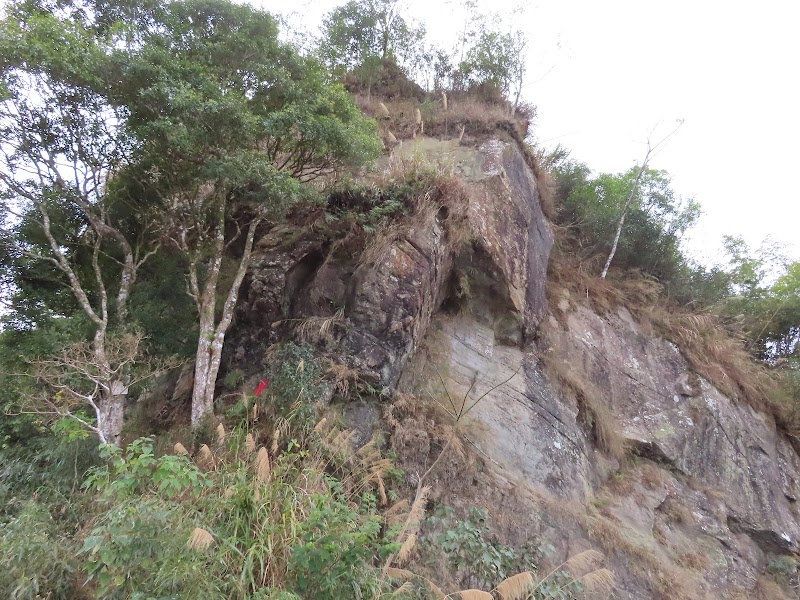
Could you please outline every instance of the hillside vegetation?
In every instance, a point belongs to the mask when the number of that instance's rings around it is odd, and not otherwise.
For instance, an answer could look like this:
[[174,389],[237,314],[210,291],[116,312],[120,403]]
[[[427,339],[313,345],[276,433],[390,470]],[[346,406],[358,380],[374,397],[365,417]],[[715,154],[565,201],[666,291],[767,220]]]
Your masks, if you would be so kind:
[[[346,306],[331,306],[328,314],[272,323],[275,339],[261,363],[240,357],[226,344],[254,253],[269,233],[300,242],[311,231],[329,251],[372,265],[395,237],[441,213],[449,218],[448,244],[470,245],[460,228],[465,181],[456,171],[414,154],[412,140],[432,136],[460,148],[498,137],[520,146],[536,177],[543,207],[557,236],[547,285],[554,316],[564,290],[586,299],[600,313],[625,307],[657,334],[676,343],[695,369],[727,395],[769,413],[786,434],[800,436],[800,263],[790,263],[775,249],[750,250],[741,239],[727,238],[728,264],[710,268],[693,262],[680,243],[701,212],[696,201],[680,198],[664,170],[595,173],[562,148],[544,149],[530,143],[536,108],[522,102],[526,37],[512,28],[491,28],[473,6],[455,50],[430,46],[423,27],[389,0],[353,0],[330,12],[312,49],[303,51],[281,39],[277,20],[265,12],[219,0],[120,2],[25,0],[7,4],[0,28],[0,303],[0,595],[16,600],[40,598],[239,598],[243,599],[444,598],[533,598],[608,597],[614,579],[599,552],[590,549],[558,562],[544,543],[503,544],[491,533],[491,518],[481,506],[462,514],[429,501],[429,477],[443,456],[469,453],[456,432],[461,413],[435,423],[443,443],[423,473],[403,474],[387,433],[354,444],[357,435],[323,399],[327,390],[343,402],[382,394],[374,382],[314,351],[341,322]],[[599,278],[627,198],[633,197],[608,278]],[[470,278],[453,282],[454,296],[469,296]],[[170,408],[182,384],[187,402]]]

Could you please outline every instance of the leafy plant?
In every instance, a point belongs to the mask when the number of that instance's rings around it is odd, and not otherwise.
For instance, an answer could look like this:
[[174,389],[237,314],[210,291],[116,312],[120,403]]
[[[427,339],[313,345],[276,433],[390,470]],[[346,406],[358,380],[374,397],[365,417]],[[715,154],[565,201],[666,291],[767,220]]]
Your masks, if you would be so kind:
[[371,563],[376,558],[384,558],[388,553],[397,550],[395,546],[380,542],[381,520],[374,514],[360,515],[343,503],[323,495],[316,495],[313,501],[314,506],[299,531],[300,543],[294,548],[290,565],[298,592],[322,600],[336,600],[354,595],[365,598],[374,593],[377,582],[376,572]]
[[99,597],[110,599],[165,597],[225,598],[220,591],[221,573],[209,571],[209,565],[187,546],[186,542],[192,529],[190,514],[177,504],[167,503],[155,496],[144,496],[121,501],[102,514],[84,543],[79,555],[85,558],[85,567],[91,580],[98,586]]
[[164,455],[157,458],[153,452],[153,437],[144,437],[131,442],[124,451],[116,445],[102,445],[100,451],[100,456],[107,461],[107,465],[91,468],[83,487],[95,489],[112,497],[130,495],[134,493],[144,493],[152,487],[160,495],[169,499],[186,491],[196,495],[209,484],[207,476],[184,455]]
[[446,506],[438,506],[433,516],[428,518],[428,525],[436,532],[427,534],[424,546],[441,549],[447,557],[449,565],[458,573],[462,584],[468,587],[491,587],[516,571],[535,570],[538,562],[542,557],[545,549],[527,546],[519,550],[512,547],[503,545],[492,539],[491,531],[487,523],[488,513],[485,508],[477,507],[470,508],[466,519],[457,519],[453,509]]
[[270,374],[271,385],[265,399],[273,401],[283,415],[309,422],[313,417],[312,403],[318,399],[322,389],[323,368],[310,345],[290,342],[281,346],[271,361]]
[[236,368],[238,369],[233,369],[226,373],[225,377],[223,379],[223,385],[225,388],[230,390],[235,388],[245,380],[245,374],[243,370]]
[[59,529],[45,506],[35,501],[31,501],[26,504],[17,517],[4,524],[0,524],[0,596],[14,600],[32,600],[45,597],[55,600],[74,598],[78,565],[75,559],[73,544]]

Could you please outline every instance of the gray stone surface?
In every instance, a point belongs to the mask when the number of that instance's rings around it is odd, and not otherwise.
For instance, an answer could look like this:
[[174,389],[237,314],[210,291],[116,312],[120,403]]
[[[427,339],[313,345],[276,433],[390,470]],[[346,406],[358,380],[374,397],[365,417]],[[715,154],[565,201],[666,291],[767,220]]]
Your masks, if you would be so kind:
[[[345,312],[330,338],[320,343],[320,352],[357,370],[361,379],[389,395],[397,386],[423,399],[442,414],[462,415],[458,422],[482,466],[462,482],[455,461],[443,461],[448,473],[432,474],[438,502],[489,504],[508,515],[504,538],[520,542],[520,531],[552,541],[562,556],[587,547],[602,547],[619,579],[617,598],[750,598],[772,554],[792,554],[800,550],[800,458],[771,418],[725,396],[694,373],[675,345],[647,334],[626,311],[600,316],[583,302],[564,296],[557,304],[563,323],[547,317],[546,270],[553,238],[539,206],[536,182],[517,146],[496,139],[472,149],[426,139],[425,152],[453,161],[466,186],[470,243],[455,247],[449,241],[453,224],[437,213],[406,227],[375,265],[361,265],[355,257],[339,256],[312,232],[275,229],[259,242],[237,317],[237,358],[259,361],[258,349],[287,336],[286,320]],[[555,360],[572,375],[588,382],[617,422],[636,460],[623,466],[597,448],[574,395],[542,365]],[[398,457],[407,472],[422,472],[436,450],[430,430],[402,431],[417,457]],[[379,411],[361,403],[344,411],[365,440],[375,429]],[[470,289],[453,288],[462,277]]]

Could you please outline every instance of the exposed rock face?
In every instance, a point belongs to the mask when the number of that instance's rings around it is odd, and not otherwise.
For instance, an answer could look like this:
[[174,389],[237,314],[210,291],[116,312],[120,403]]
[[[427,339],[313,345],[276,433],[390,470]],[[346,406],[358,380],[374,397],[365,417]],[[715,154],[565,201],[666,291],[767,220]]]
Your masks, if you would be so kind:
[[[469,244],[453,243],[453,214],[435,211],[401,231],[372,266],[338,254],[311,235],[276,229],[260,241],[239,314],[239,355],[256,357],[255,346],[280,338],[279,321],[343,310],[341,329],[320,350],[358,370],[362,378],[389,393],[398,387],[461,416],[461,424],[482,463],[480,486],[440,476],[436,499],[445,503],[480,503],[501,514],[515,515],[502,534],[518,542],[521,521],[527,534],[551,539],[564,556],[591,546],[604,550],[619,579],[618,598],[750,598],[771,554],[797,552],[800,535],[800,458],[770,418],[721,394],[710,383],[695,376],[675,345],[647,334],[626,311],[600,316],[576,299],[564,296],[559,303],[560,322],[549,316],[545,292],[547,263],[553,239],[540,207],[535,179],[516,144],[493,140],[474,151],[428,140],[424,151],[455,162],[467,189],[466,219],[473,238]],[[544,364],[558,362],[606,405],[637,460],[622,466],[597,448],[587,414],[575,395]],[[378,416],[363,406],[348,413],[368,433]],[[430,436],[419,430],[414,446],[432,451]]]
[[716,488],[726,497],[727,521],[731,531],[747,533],[765,552],[794,552],[800,549],[800,515],[796,503],[800,489],[796,478],[800,471],[800,461],[784,436],[780,435],[772,419],[724,396],[706,381],[698,378],[694,385],[689,383],[690,367],[676,346],[664,340],[643,335],[629,314],[623,310],[618,315],[602,318],[584,307],[578,307],[568,315],[565,329],[555,328],[550,335],[554,352],[592,381],[602,381],[613,412],[622,424],[625,436],[640,454],[663,464],[671,470]]
[[[438,310],[450,290],[454,263],[478,271],[484,286],[505,303],[505,314],[498,317],[508,336],[520,343],[531,334],[546,311],[545,287],[547,263],[553,240],[539,206],[535,180],[517,145],[496,140],[484,143],[478,150],[460,151],[463,167],[468,170],[466,220],[474,239],[469,249],[450,243],[451,216],[447,211],[431,212],[407,228],[389,244],[376,264],[362,265],[351,256],[340,256],[311,235],[278,228],[258,242],[238,318],[238,333],[247,332],[250,341],[239,340],[242,355],[257,344],[277,340],[275,323],[308,315],[330,314],[333,307],[343,307],[346,321],[345,333],[329,351],[339,355],[361,371],[363,378],[388,391],[397,383],[405,363],[423,338],[433,314]],[[446,151],[451,148],[446,142],[439,145]]]

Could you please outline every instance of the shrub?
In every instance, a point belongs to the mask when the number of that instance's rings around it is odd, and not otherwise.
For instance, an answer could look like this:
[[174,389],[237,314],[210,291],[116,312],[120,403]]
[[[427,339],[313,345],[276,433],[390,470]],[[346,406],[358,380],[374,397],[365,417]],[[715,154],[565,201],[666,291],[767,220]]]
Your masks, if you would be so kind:
[[166,503],[157,496],[137,497],[114,504],[101,516],[85,541],[80,553],[85,559],[85,566],[90,579],[96,583],[99,597],[110,600],[131,598],[170,597],[193,598],[228,598],[219,588],[224,584],[223,573],[209,565],[203,555],[186,546],[192,527],[191,513],[179,504]]
[[439,548],[446,555],[449,566],[457,573],[460,584],[466,587],[480,587],[491,588],[514,572],[536,569],[536,564],[549,549],[528,545],[519,550],[512,547],[503,545],[491,538],[491,531],[487,523],[488,513],[486,509],[479,507],[470,508],[466,519],[457,519],[454,510],[445,506],[440,506],[427,522],[433,531],[425,535],[422,545],[428,547],[428,554],[435,548]]
[[76,597],[76,575],[78,568],[72,541],[61,533],[57,525],[44,505],[35,501],[31,501],[26,504],[17,517],[0,526],[0,596],[14,600],[32,600],[36,598],[65,599]]
[[169,498],[186,491],[198,494],[203,487],[208,485],[208,478],[184,455],[164,455],[157,458],[153,452],[153,438],[147,437],[134,440],[124,451],[115,445],[101,445],[100,456],[108,461],[107,465],[90,469],[89,475],[83,486],[95,489],[113,498],[126,496],[136,493],[142,494],[153,488],[164,497]]
[[287,416],[298,417],[301,421],[309,421],[313,415],[312,404],[319,398],[322,388],[321,381],[324,371],[311,346],[307,344],[298,344],[290,342],[281,346],[271,359],[270,378],[271,383],[270,392],[265,398],[272,400],[282,415]]
[[109,465],[92,470],[85,486],[100,493],[103,510],[96,518],[80,552],[86,570],[102,598],[162,597],[247,599],[256,598],[309,598],[332,599],[351,597],[358,589],[365,599],[388,586],[376,565],[398,548],[377,512],[373,487],[384,485],[380,475],[386,459],[349,450],[349,431],[303,427],[299,442],[284,425],[279,430],[288,443],[255,450],[258,433],[235,429],[199,451],[194,465],[185,455],[155,457],[151,438],[136,440],[124,451],[112,446],[102,449]]
[[385,558],[392,545],[380,542],[381,520],[375,515],[361,515],[345,504],[326,495],[315,495],[314,506],[299,530],[300,543],[293,550],[290,565],[297,591],[306,596],[321,600],[335,600],[353,596],[366,598],[374,596],[378,583],[377,573],[371,564],[374,557]]

